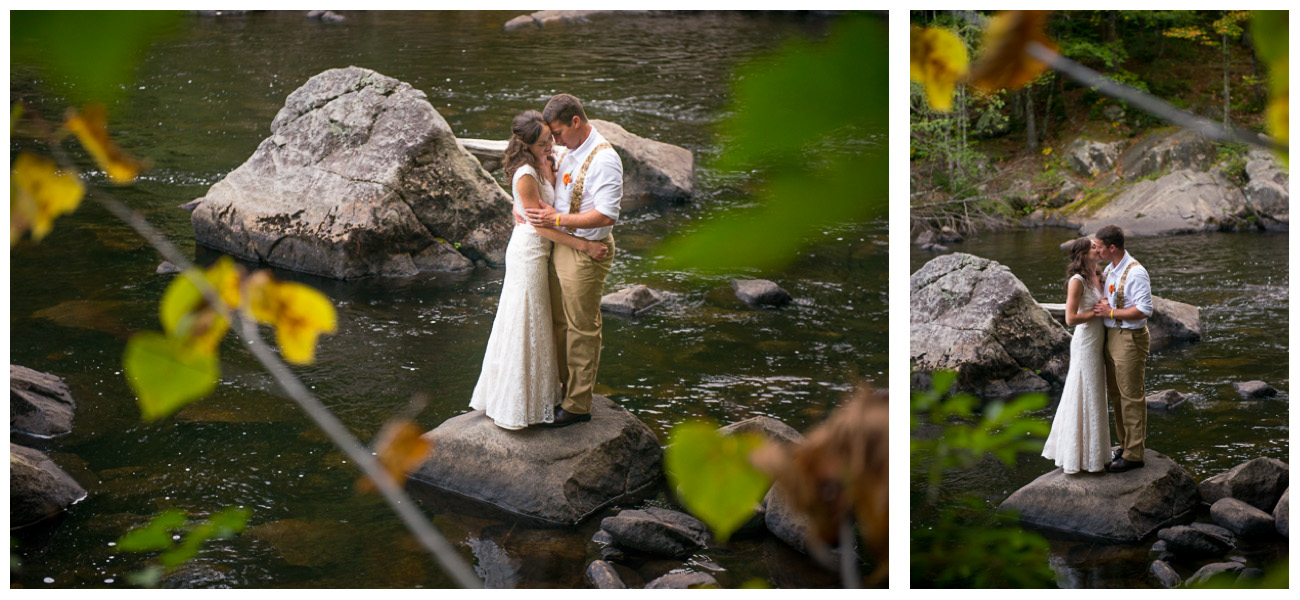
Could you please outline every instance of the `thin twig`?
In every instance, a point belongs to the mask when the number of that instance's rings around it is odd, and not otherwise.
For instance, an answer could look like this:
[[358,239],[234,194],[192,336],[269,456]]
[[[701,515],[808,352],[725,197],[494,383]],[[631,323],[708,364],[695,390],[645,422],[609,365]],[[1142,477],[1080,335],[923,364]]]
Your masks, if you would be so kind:
[[861,573],[858,567],[858,559],[854,550],[854,534],[851,518],[847,514],[840,520],[839,529],[840,546],[839,551],[841,580],[845,589],[859,589],[861,585]]

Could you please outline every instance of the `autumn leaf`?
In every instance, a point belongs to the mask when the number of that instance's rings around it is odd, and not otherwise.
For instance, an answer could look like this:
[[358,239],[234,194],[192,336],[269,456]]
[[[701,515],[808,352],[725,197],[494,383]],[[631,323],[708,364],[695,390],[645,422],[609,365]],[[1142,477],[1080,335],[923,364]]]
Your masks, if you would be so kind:
[[160,306],[160,320],[166,334],[183,342],[194,341],[194,347],[209,353],[214,352],[228,329],[228,322],[220,312],[210,305],[190,277],[194,275],[203,277],[216,291],[228,310],[237,308],[241,302],[240,288],[244,271],[229,257],[224,256],[205,272],[192,269],[175,278],[164,293]]
[[987,94],[1002,89],[1018,89],[1033,80],[1046,69],[1047,65],[1031,57],[1025,50],[1033,41],[1055,51],[1056,47],[1047,37],[1045,31],[1049,11],[1004,11],[993,17],[985,32],[980,59],[972,69],[972,84]]
[[267,277],[258,279],[256,284],[249,284],[250,309],[255,319],[262,323],[271,325],[275,328],[277,342],[286,361],[300,365],[313,363],[317,338],[322,333],[334,333],[336,329],[336,313],[334,307],[325,295],[309,286],[293,282],[282,282]]
[[124,153],[109,137],[107,125],[107,111],[101,104],[89,104],[79,113],[74,109],[69,109],[64,125],[70,131],[75,134],[83,146],[101,168],[105,171],[112,182],[120,184],[131,183],[145,166],[142,162]]
[[[374,445],[374,450],[381,466],[399,486],[403,484],[409,474],[421,465],[432,451],[433,445],[431,440],[423,437],[421,429],[413,421],[406,419],[395,419],[388,422],[380,432]],[[368,476],[357,479],[356,486],[359,493],[372,493],[378,490],[375,484]]]
[[26,152],[20,152],[11,169],[11,247],[29,229],[33,240],[40,241],[52,230],[53,222],[56,218],[77,208],[84,194],[84,186],[75,173],[62,172],[52,160]]
[[965,45],[955,33],[943,28],[923,28],[911,26],[910,66],[911,80],[923,84],[926,90],[927,100],[931,107],[940,112],[947,112],[951,110],[956,82],[967,75],[969,62]]

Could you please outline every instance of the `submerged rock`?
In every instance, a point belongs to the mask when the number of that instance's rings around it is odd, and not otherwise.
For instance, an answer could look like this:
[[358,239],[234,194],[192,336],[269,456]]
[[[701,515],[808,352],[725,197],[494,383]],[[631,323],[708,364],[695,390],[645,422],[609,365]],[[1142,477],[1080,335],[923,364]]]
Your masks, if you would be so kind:
[[999,512],[1016,511],[1025,526],[1120,542],[1137,542],[1158,529],[1190,517],[1199,505],[1196,485],[1190,474],[1166,456],[1148,448],[1144,454],[1145,467],[1118,474],[1089,474],[1067,475],[1059,468],[1040,477],[1013,493],[999,508]]
[[617,15],[623,16],[630,15],[646,14],[650,11],[639,10],[615,11],[611,10],[542,10],[510,19],[504,26],[505,31],[509,32],[525,29],[531,29],[562,24],[586,23],[591,17]]
[[1162,588],[1170,589],[1178,587],[1182,583],[1182,579],[1172,567],[1167,563],[1161,560],[1155,560],[1150,566],[1150,571]]
[[663,452],[654,433],[631,413],[601,395],[593,397],[591,420],[561,428],[532,427],[516,431],[501,429],[479,409],[451,418],[425,435],[436,448],[429,459],[410,478],[521,515],[555,523],[575,524],[605,507],[634,495],[659,479]]
[[597,589],[627,589],[627,587],[611,564],[603,560],[595,560],[587,567],[586,574],[589,582]]
[[1256,380],[1257,381],[1239,382],[1234,382],[1233,387],[1241,397],[1249,399],[1264,398],[1272,397],[1277,395],[1277,390],[1265,382]]
[[11,431],[39,438],[51,438],[67,435],[71,430],[76,404],[67,385],[59,377],[17,365],[11,365],[11,394],[10,399]]
[[785,290],[772,281],[759,279],[747,280],[736,279],[731,282],[737,297],[751,306],[769,306],[778,307],[787,305],[793,300],[792,296]]
[[646,585],[644,589],[681,589],[704,588],[718,588],[718,581],[707,573],[689,572],[687,573],[669,573],[651,581]]
[[1274,458],[1260,457],[1237,466],[1227,471],[1205,479],[1198,486],[1199,494],[1204,501],[1211,504],[1223,498],[1237,498],[1265,512],[1271,512],[1282,495],[1289,488],[1289,469],[1288,464]]
[[697,549],[708,546],[709,536],[707,527],[697,519],[684,513],[656,507],[649,507],[642,510],[625,510],[602,520],[601,529],[607,533],[618,546],[650,554],[679,557],[688,555]]
[[408,276],[424,271],[456,271],[472,269],[472,259],[484,258],[501,264],[512,225],[510,198],[476,160],[460,146],[447,123],[429,103],[424,93],[402,82],[367,69],[352,67],[321,72],[292,93],[271,124],[271,134],[248,160],[212,187],[190,215],[197,243],[247,260],[342,279],[375,276]]
[[1270,536],[1275,533],[1275,521],[1272,515],[1235,498],[1222,498],[1212,504],[1210,511],[1211,519],[1217,524],[1229,530],[1236,536],[1244,538],[1262,538]]
[[1216,580],[1229,585],[1235,582],[1236,578],[1245,568],[1243,564],[1236,562],[1221,562],[1208,564],[1202,567],[1186,580],[1186,586],[1190,587],[1202,585]]
[[911,275],[910,347],[913,370],[924,373],[945,369],[958,371],[958,385],[965,389],[981,389],[996,381],[1011,380],[1025,372],[1038,372],[1054,379],[1062,379],[1068,367],[1070,335],[1039,306],[1022,282],[1000,263],[963,253],[956,253],[935,258]]
[[1186,397],[1175,390],[1163,390],[1146,396],[1145,400],[1148,410],[1171,411],[1179,405],[1186,401]]
[[74,503],[86,497],[86,491],[43,452],[11,443],[10,474],[9,492],[10,496],[10,529],[26,526],[57,515]]
[[1204,527],[1199,527],[1181,525],[1159,530],[1158,535],[1159,539],[1167,542],[1169,551],[1178,556],[1190,558],[1221,557],[1236,546],[1232,537],[1225,529],[1221,534]]
[[638,284],[601,297],[601,309],[608,312],[621,314],[638,315],[661,303],[663,298],[660,293],[646,286]]

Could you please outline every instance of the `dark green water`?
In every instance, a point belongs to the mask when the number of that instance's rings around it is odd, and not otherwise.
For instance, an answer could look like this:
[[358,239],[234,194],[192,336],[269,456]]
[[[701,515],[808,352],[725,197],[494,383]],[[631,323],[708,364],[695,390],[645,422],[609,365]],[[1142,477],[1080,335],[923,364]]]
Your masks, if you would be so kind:
[[[822,36],[830,22],[793,15],[706,14],[605,19],[585,25],[506,34],[500,26],[518,13],[347,13],[346,24],[320,23],[295,12],[212,19],[187,16],[174,36],[153,45],[126,102],[110,107],[110,125],[122,145],[154,163],[136,186],[114,191],[188,253],[196,252],[188,214],[174,207],[196,197],[251,155],[288,94],[320,70],[353,65],[371,68],[420,88],[461,137],[505,139],[511,117],[562,91],[582,97],[591,117],[618,122],[632,132],[685,147],[696,154],[697,195],[689,206],[656,206],[625,215],[616,228],[619,250],[606,291],[641,282],[666,292],[666,304],[640,319],[606,318],[599,390],[632,411],[664,441],[673,423],[695,416],[728,422],[769,414],[803,431],[826,416],[860,377],[883,383],[887,375],[886,227],[883,222],[853,223],[825,230],[782,272],[736,274],[772,278],[796,296],[796,303],[779,311],[752,311],[736,304],[727,278],[657,271],[649,265],[662,238],[692,226],[713,208],[750,205],[748,174],[715,172],[707,164],[723,147],[713,128],[728,112],[730,74],[743,61],[763,59],[786,39]],[[251,530],[234,539],[212,543],[170,583],[194,586],[275,587],[444,587],[450,584],[379,499],[353,494],[354,468],[286,401],[232,336],[222,348],[223,377],[216,394],[157,424],[143,425],[119,367],[125,338],[135,331],[158,328],[156,305],[170,278],[154,275],[160,256],[94,203],[85,203],[38,246],[25,242],[11,249],[11,361],[64,377],[79,403],[72,435],[42,446],[91,493],[54,527],[22,534],[15,587],[118,587],[147,560],[115,549],[116,538],[166,507],[178,507],[200,517],[232,504],[252,508]],[[482,269],[468,276],[346,283],[279,273],[320,287],[336,302],[340,332],[322,339],[315,366],[295,369],[304,382],[364,441],[420,391],[433,399],[417,420],[428,429],[467,410],[499,295],[503,271]],[[583,587],[583,570],[600,552],[590,541],[600,517],[572,530],[546,530],[430,503],[425,511],[492,586]],[[774,585],[831,585],[837,581],[770,536],[754,536],[678,561],[652,561],[624,574],[630,586],[679,567],[707,571],[729,588],[756,578]],[[52,120],[62,114],[64,100],[47,95],[29,66],[14,64],[10,92]],[[868,142],[884,147],[884,133]]]
[[[1192,398],[1169,414],[1149,413],[1147,447],[1169,456],[1199,481],[1259,456],[1289,461],[1288,240],[1287,234],[1217,233],[1127,240],[1128,250],[1151,272],[1154,295],[1199,306],[1203,337],[1199,343],[1173,345],[1154,351],[1147,362],[1147,393],[1172,388]],[[992,259],[1008,266],[1040,303],[1063,303],[1066,260],[1058,245],[1077,236],[1075,231],[1055,227],[1025,231],[986,233],[952,246],[952,250]],[[1154,583],[1147,574],[1149,541],[1139,546],[1093,544],[1048,538],[1052,540],[1051,566],[1061,587],[1147,587]],[[946,477],[938,507],[950,506],[957,495],[970,492],[986,499],[990,512],[1014,491],[1055,467],[1052,462],[1035,454],[1025,454],[1011,470],[992,459]],[[1241,400],[1230,383],[1262,379],[1280,390],[1275,400]],[[924,457],[912,457],[911,499],[916,508],[926,493]],[[1250,550],[1251,567],[1269,563],[1278,548],[1267,547]],[[914,272],[936,255],[913,246],[910,269]],[[1050,424],[1060,392],[1056,389],[1048,406],[1034,415]],[[913,514],[913,528],[932,525],[934,514]]]

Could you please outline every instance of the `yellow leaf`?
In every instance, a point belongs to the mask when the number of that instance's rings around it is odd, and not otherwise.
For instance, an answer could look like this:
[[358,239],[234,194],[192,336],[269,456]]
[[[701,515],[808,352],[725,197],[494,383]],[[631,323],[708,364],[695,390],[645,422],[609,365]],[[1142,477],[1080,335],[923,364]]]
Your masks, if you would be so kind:
[[939,112],[949,112],[952,107],[952,98],[956,83],[967,74],[969,61],[965,45],[957,35],[947,29],[939,28],[921,28],[914,25],[911,29],[910,65],[911,79],[924,85],[929,105]]
[[1053,151],[1052,147],[1046,147],[1042,150],[1042,154],[1046,156],[1051,154]]
[[14,162],[11,173],[11,246],[29,229],[34,240],[40,241],[51,231],[54,219],[77,208],[84,194],[84,187],[75,173],[62,173],[52,160],[22,151]]
[[[398,485],[402,485],[409,474],[423,463],[430,453],[433,447],[432,441],[423,437],[421,429],[412,421],[404,419],[393,419],[386,424],[377,437],[374,447],[379,463]],[[356,481],[357,490],[361,493],[371,493],[377,490],[376,486],[370,478],[363,476]]]
[[982,56],[972,70],[972,83],[987,94],[1001,89],[1018,89],[1031,81],[1046,69],[1046,65],[1028,55],[1025,48],[1032,42],[1037,42],[1054,51],[1057,47],[1047,39],[1045,31],[1048,11],[1005,11],[995,16],[986,30],[982,47]]
[[[1284,145],[1288,143],[1289,135],[1289,92],[1284,90],[1279,94],[1273,92],[1266,110],[1266,119],[1268,130],[1277,141]],[[1281,157],[1285,164],[1288,160],[1288,153],[1282,153]]]
[[[196,271],[189,271],[173,280],[164,293],[160,306],[160,316],[164,331],[169,336],[183,343],[184,347],[197,349],[209,354],[214,352],[228,329],[228,321],[210,305],[187,275]],[[244,271],[229,257],[225,256],[220,259],[202,275],[216,290],[223,303],[230,309],[238,308],[241,301],[240,286]]]
[[292,282],[279,282],[268,277],[258,278],[259,284],[249,286],[250,308],[255,319],[275,327],[277,342],[286,361],[297,364],[309,364],[314,361],[314,355],[317,338],[322,333],[334,333],[336,329],[336,312],[326,295],[308,286]]
[[77,136],[82,145],[113,182],[121,184],[133,181],[144,166],[140,161],[127,155],[109,139],[107,124],[107,114],[105,108],[97,103],[86,106],[80,114],[74,109],[69,110],[65,122],[65,127]]

